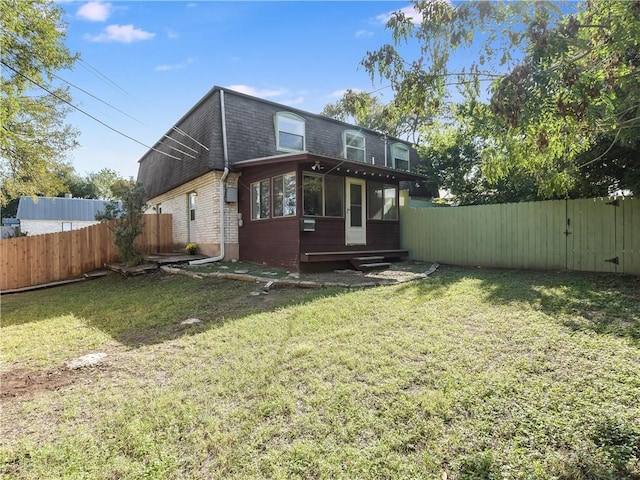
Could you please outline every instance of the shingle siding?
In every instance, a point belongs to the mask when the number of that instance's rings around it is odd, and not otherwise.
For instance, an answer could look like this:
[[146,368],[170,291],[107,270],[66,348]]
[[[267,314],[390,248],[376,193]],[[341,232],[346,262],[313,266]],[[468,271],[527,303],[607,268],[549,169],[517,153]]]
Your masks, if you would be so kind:
[[[381,134],[349,124],[217,87],[210,92],[174,125],[210,150],[205,149],[189,138],[170,128],[166,134],[175,141],[163,137],[153,148],[179,158],[174,159],[151,149],[140,160],[138,180],[144,184],[149,197],[154,197],[194,179],[212,170],[223,170],[224,166],[222,125],[221,118],[221,92],[224,92],[228,155],[231,167],[237,161],[266,157],[285,153],[277,150],[274,119],[277,112],[291,112],[305,119],[305,139],[307,152],[334,157],[343,157],[343,144],[342,135],[345,130],[361,131],[366,137],[366,162],[384,166],[386,149],[389,167],[391,166],[390,147],[394,142],[411,143],[389,137],[386,144]],[[416,151],[411,147],[409,160],[413,169],[419,160]]]
[[[220,96],[219,91],[213,90],[205,97],[174,125],[188,135],[187,137],[172,128],[166,133],[173,141],[163,137],[153,148],[159,151],[150,150],[140,160],[138,176],[138,181],[144,184],[149,197],[154,197],[168,190],[175,188],[212,170],[223,169],[222,131],[220,119]],[[163,152],[179,158],[171,158],[159,152]],[[203,144],[207,149],[197,143]],[[189,155],[197,157],[192,159]]]
[[[366,137],[366,162],[385,166],[385,142],[382,134],[334,120],[329,118],[246,96],[230,91],[225,91],[225,105],[229,158],[231,163],[243,160],[266,157],[283,153],[277,150],[274,119],[277,112],[291,112],[305,119],[305,134],[306,150],[313,153],[334,157],[343,157],[343,146],[342,133],[347,130],[361,131]],[[387,156],[390,166],[390,144],[397,142],[404,143],[410,147],[410,143],[394,138],[389,137],[386,144]],[[411,166],[415,167],[418,161],[417,153],[412,147],[410,153]]]

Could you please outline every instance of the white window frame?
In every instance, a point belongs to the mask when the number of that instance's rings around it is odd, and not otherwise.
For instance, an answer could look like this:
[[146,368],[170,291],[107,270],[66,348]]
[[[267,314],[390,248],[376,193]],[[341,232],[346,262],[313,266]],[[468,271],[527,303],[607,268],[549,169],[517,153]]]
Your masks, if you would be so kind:
[[[408,146],[404,144],[400,143],[395,143],[391,145],[391,156],[393,164],[393,169],[400,169],[397,165],[396,159],[408,162],[407,163],[407,167],[406,171],[410,171],[410,150]],[[404,155],[399,155],[401,151]],[[406,156],[406,159],[401,157]]]
[[[251,183],[250,187],[251,201],[250,210],[251,220],[262,220],[270,218],[271,208],[271,183],[269,178],[265,178],[255,182]],[[266,216],[261,216],[262,204],[262,185],[265,181],[268,189],[267,202],[268,203]],[[254,208],[255,204],[254,189],[256,185],[258,187],[257,192],[257,198],[259,202],[257,212]]]
[[[275,127],[276,147],[278,151],[291,152],[306,151],[306,123],[304,118],[291,112],[276,112],[274,119]],[[300,123],[302,128],[302,149],[294,149],[280,145],[280,132],[301,136],[298,132],[291,132],[284,129],[281,130],[280,119],[285,119]]]
[[[295,171],[275,176],[271,179],[272,183],[271,190],[273,198],[271,202],[272,212],[273,219],[282,217],[295,216],[297,212],[297,200],[296,196],[297,186],[297,176]],[[285,205],[286,192],[285,191],[285,177],[293,177],[294,180],[293,185],[293,205]],[[278,215],[276,213],[276,183],[281,184],[282,203],[282,214]],[[287,208],[292,209],[287,212]]]
[[[393,221],[398,221],[399,217],[398,202],[398,186],[394,185],[375,182],[370,182],[367,186],[367,218],[370,220]],[[373,201],[372,195],[379,192],[380,194],[381,208],[378,215],[371,215],[371,208],[377,203]]]
[[[337,177],[329,176],[307,172],[304,172],[302,176],[302,216],[312,216],[332,218],[344,218],[345,201],[344,186],[344,179],[341,177]],[[321,198],[321,206],[322,212],[319,214],[313,215],[305,213],[305,187],[304,189],[305,181],[305,177],[309,177],[319,179],[322,181]],[[342,183],[341,210],[341,214],[338,216],[326,214],[326,202],[327,202],[325,178],[338,178],[342,179]]]
[[[358,131],[354,130],[347,130],[342,133],[343,147],[343,154],[344,158],[355,161],[366,163],[366,139],[365,135]],[[362,139],[362,148],[357,147],[353,145],[349,145],[348,138],[350,137],[356,137]],[[362,151],[362,160],[356,159],[349,156],[350,149],[356,151]]]

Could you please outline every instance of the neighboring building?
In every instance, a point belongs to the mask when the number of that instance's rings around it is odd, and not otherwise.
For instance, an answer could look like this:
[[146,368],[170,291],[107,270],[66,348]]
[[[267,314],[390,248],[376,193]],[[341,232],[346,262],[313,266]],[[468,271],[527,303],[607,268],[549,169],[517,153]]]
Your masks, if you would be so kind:
[[97,212],[104,211],[109,201],[100,200],[63,197],[38,197],[22,196],[19,201],[16,217],[20,222],[20,229],[23,234],[34,235],[59,232],[79,229],[99,223],[95,218]]
[[414,173],[419,158],[410,143],[363,128],[215,86],[161,138],[139,161],[138,181],[145,185],[152,211],[172,214],[175,247],[180,248],[191,241],[197,243],[201,252],[207,255],[248,261],[287,268],[295,271],[311,269],[315,263],[341,261],[368,254],[391,258],[401,256],[398,203],[401,181],[411,185],[428,180],[424,176]]

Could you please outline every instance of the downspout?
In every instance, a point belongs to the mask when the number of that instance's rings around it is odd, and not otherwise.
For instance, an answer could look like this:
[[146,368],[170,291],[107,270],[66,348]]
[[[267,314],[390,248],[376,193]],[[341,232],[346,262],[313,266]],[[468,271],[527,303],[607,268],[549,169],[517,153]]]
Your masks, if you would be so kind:
[[190,261],[188,265],[199,265],[211,263],[219,261],[223,259],[225,255],[225,216],[224,212],[225,206],[225,183],[229,173],[229,162],[227,144],[226,120],[224,98],[224,91],[220,89],[220,105],[221,113],[222,135],[223,147],[224,169],[219,183],[220,213],[219,225],[220,245],[220,253],[218,256],[197,260]]

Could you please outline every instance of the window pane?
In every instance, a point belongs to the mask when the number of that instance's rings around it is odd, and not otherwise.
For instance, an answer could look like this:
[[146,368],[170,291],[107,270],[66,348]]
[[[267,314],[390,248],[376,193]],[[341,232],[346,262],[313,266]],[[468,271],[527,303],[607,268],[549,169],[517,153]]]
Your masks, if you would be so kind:
[[255,183],[251,185],[251,219],[258,219],[260,214],[260,194],[259,183]]
[[409,169],[409,161],[407,160],[396,158],[395,161],[395,167],[396,169],[408,171]]
[[397,204],[396,197],[396,187],[386,185],[384,188],[384,211],[383,218],[386,220],[397,220],[398,216]]
[[370,219],[383,219],[383,209],[384,205],[383,192],[383,187],[381,184],[373,183],[368,183],[368,214]]
[[364,137],[359,135],[351,134],[347,133],[346,136],[346,144],[349,146],[361,149],[364,149]]
[[365,154],[364,150],[355,149],[350,147],[347,147],[346,156],[346,158],[352,160],[362,162],[364,162],[364,158]]
[[283,205],[284,201],[283,182],[283,176],[273,177],[273,216],[276,217],[283,216]]
[[304,123],[303,121],[288,117],[289,116],[280,115],[278,118],[278,124],[280,132],[285,132],[298,135],[296,136],[304,136]]
[[344,208],[344,179],[340,177],[330,176],[325,176],[324,179],[325,205],[325,216],[341,217],[343,216]]
[[303,146],[304,144],[302,135],[298,135],[280,131],[279,134],[279,147],[281,148],[295,150],[303,150]]
[[283,196],[284,194],[283,214],[286,216],[296,215],[296,173],[284,175],[283,180]]
[[269,218],[269,213],[269,181],[265,180],[260,182],[260,218]]
[[273,177],[273,216],[291,216],[296,214],[296,174],[288,174],[281,176]]
[[322,188],[323,186],[322,177],[310,176],[305,175],[303,179],[304,198],[303,201],[303,214],[311,216],[323,216],[322,205]]

